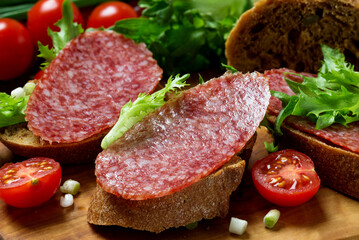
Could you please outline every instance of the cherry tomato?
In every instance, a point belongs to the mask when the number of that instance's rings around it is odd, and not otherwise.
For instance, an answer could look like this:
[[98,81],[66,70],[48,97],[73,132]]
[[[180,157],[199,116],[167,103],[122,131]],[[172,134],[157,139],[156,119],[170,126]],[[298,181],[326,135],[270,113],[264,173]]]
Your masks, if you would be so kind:
[[33,158],[17,163],[9,163],[4,165],[0,170],[0,198],[9,205],[16,207],[22,208],[38,206],[46,202],[56,193],[61,181],[61,168],[59,163],[49,158],[39,157],[37,158]]
[[[35,45],[36,47],[39,40],[43,45],[48,45],[52,48],[52,41],[48,34],[48,28],[54,31],[60,31],[59,27],[53,25],[62,18],[62,4],[64,0],[41,0],[36,2],[34,6],[29,10],[28,15],[27,26],[30,33],[33,39]],[[73,21],[83,25],[83,19],[81,14],[79,10],[76,5],[71,2],[72,7],[73,11]]]
[[40,70],[35,74],[33,79],[39,80],[44,74],[44,71],[42,70]]
[[23,74],[29,67],[31,63],[33,55],[33,47],[31,37],[29,33],[25,27],[21,23],[17,21],[12,19],[5,19],[0,19],[0,80],[6,81],[17,77]]
[[138,16],[135,10],[128,4],[123,2],[115,1],[109,1],[111,2],[106,2],[101,4],[94,9],[90,15],[87,24],[87,28],[98,28],[103,27],[107,28],[114,25],[116,21],[123,19],[130,18],[134,18],[138,17]]
[[314,165],[311,159],[306,155],[297,151],[288,149],[272,153],[266,157],[255,162],[252,169],[252,176],[254,184],[260,194],[269,201],[280,206],[294,206],[299,205],[311,199],[319,189],[320,185],[320,179],[314,169]]

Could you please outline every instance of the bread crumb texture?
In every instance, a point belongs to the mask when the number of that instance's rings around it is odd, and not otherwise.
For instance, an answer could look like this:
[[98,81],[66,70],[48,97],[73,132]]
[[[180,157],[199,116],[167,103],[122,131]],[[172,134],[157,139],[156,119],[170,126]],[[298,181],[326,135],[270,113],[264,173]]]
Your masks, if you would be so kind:
[[228,60],[228,64],[243,72],[252,71],[262,71],[274,68],[286,67],[301,72],[301,71],[315,73],[320,67],[323,56],[321,52],[320,43],[326,44],[333,48],[340,48],[344,53],[347,60],[359,68],[359,0],[260,0],[252,9],[243,14],[231,32],[226,43],[226,55]]

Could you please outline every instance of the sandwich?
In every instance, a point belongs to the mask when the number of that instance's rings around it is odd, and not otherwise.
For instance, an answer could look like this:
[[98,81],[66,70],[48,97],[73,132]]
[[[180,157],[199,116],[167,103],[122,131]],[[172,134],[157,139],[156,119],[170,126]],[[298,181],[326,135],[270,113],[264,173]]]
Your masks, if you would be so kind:
[[114,225],[158,233],[170,228],[183,226],[204,219],[210,219],[216,217],[223,217],[228,213],[230,195],[239,186],[245,167],[245,162],[238,154],[247,160],[255,139],[255,131],[264,117],[270,97],[267,79],[258,73],[245,74],[228,72],[219,77],[180,93],[135,124],[97,156],[95,172],[97,183],[97,189],[91,200],[88,212],[88,222],[97,225]]
[[[103,137],[116,122],[120,114],[122,106],[130,100],[135,100],[139,93],[152,93],[162,77],[162,70],[153,58],[151,53],[144,44],[138,44],[120,34],[110,31],[93,31],[83,33],[82,28],[75,23],[62,19],[58,24],[62,30],[51,34],[53,38],[64,38],[65,44],[58,46],[58,41],[54,43],[54,47],[50,50],[46,47],[40,45],[41,55],[46,57],[44,74],[37,82],[35,87],[30,96],[25,96],[15,100],[9,97],[7,99],[15,102],[11,109],[13,113],[9,114],[6,108],[3,112],[5,120],[0,122],[5,122],[0,131],[0,141],[16,154],[26,157],[40,156],[53,158],[61,163],[69,164],[93,161],[101,150],[100,144]],[[72,10],[69,1],[64,1],[64,5],[65,16],[69,16]],[[68,39],[74,32],[78,34],[66,44]],[[74,25],[64,27],[67,22]],[[11,115],[7,120],[7,115]]]
[[[324,184],[338,191],[355,198],[359,198],[359,150],[357,145],[359,133],[358,113],[355,107],[357,103],[359,86],[358,73],[353,70],[359,66],[359,52],[355,44],[359,39],[359,34],[357,30],[359,26],[359,1],[329,0],[317,0],[313,1],[299,0],[284,1],[280,0],[260,0],[254,8],[242,15],[230,34],[226,44],[226,55],[228,59],[228,64],[241,71],[262,71],[269,79],[269,83],[272,94],[266,117],[278,133],[283,136],[277,138],[281,147],[297,149],[312,158],[317,172]],[[317,107],[316,111],[310,108],[312,105]],[[344,58],[353,64],[345,62]]]

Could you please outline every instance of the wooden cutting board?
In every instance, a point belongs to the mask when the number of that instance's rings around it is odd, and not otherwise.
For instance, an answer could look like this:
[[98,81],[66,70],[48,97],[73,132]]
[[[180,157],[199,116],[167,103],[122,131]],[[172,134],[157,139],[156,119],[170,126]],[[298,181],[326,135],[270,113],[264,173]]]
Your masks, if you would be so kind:
[[[182,228],[168,230],[160,234],[156,234],[113,226],[95,226],[87,223],[86,216],[91,196],[95,189],[96,183],[94,172],[94,163],[75,166],[63,166],[63,181],[71,178],[81,182],[81,191],[75,198],[74,206],[63,208],[59,205],[61,194],[58,190],[56,195],[42,206],[28,209],[18,209],[7,205],[0,201],[0,234],[3,239],[42,240],[65,239],[69,240],[76,239],[177,239],[287,239],[359,239],[359,201],[348,197],[322,186],[313,199],[299,207],[277,207],[264,200],[257,192],[253,186],[247,174],[237,191],[233,193],[231,199],[230,210],[226,218],[218,218],[211,220],[202,220],[194,230],[189,230]],[[228,230],[231,216],[248,220],[248,227],[246,233],[241,236],[230,234]],[[281,218],[274,229],[266,229],[262,221],[265,214],[274,207],[281,211]],[[266,154],[260,143],[254,150],[252,160],[261,157]],[[258,130],[258,142],[262,142],[267,136],[264,131]]]

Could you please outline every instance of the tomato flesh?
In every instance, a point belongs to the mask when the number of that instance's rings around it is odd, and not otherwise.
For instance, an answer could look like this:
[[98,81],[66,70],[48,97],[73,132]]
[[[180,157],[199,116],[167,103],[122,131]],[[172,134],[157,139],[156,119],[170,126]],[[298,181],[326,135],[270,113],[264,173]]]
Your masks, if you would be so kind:
[[135,18],[138,17],[137,13],[134,9],[133,7],[126,3],[117,1],[109,1],[111,2],[106,2],[101,4],[94,9],[91,13],[88,19],[87,26],[87,28],[98,28],[103,27],[107,28],[114,25],[116,21],[123,19],[131,18]]
[[25,27],[21,23],[17,21],[12,19],[5,19],[0,19],[0,80],[6,81],[18,77],[24,73],[29,67],[32,61],[33,57],[33,47],[31,37],[29,33]]
[[49,200],[56,192],[61,182],[61,168],[59,163],[49,158],[39,157],[29,159],[22,162],[5,164],[0,170],[0,198],[9,205],[16,207],[23,208],[38,206]]
[[294,206],[299,205],[311,199],[319,189],[320,185],[320,179],[314,169],[314,165],[311,159],[306,155],[297,151],[288,149],[269,154],[268,156],[254,163],[252,170],[252,176],[254,184],[260,194],[269,201],[280,206]]
[[[44,46],[49,45],[49,47],[52,47],[52,41],[48,33],[48,28],[54,31],[60,31],[59,27],[53,25],[62,18],[62,4],[64,0],[41,0],[36,2],[34,6],[30,9],[28,13],[27,26],[30,33],[34,43],[36,47],[39,40]],[[83,25],[83,19],[79,9],[71,1],[71,5],[73,10],[73,21]]]

